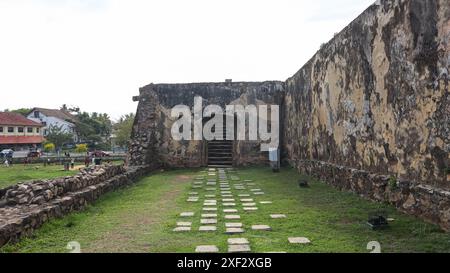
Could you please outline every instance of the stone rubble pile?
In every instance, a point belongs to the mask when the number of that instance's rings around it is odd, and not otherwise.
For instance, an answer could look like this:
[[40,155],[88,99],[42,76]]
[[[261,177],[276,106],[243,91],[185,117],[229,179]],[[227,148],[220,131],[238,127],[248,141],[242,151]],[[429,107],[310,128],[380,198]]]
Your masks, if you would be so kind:
[[17,242],[21,237],[29,236],[37,229],[50,219],[61,217],[73,211],[77,211],[82,209],[87,205],[95,201],[103,194],[133,183],[135,181],[152,170],[149,166],[143,166],[126,168],[122,166],[110,165],[106,165],[82,170],[79,174],[72,177],[59,178],[51,180],[45,180],[35,181],[6,188],[0,191],[0,247],[9,242]]

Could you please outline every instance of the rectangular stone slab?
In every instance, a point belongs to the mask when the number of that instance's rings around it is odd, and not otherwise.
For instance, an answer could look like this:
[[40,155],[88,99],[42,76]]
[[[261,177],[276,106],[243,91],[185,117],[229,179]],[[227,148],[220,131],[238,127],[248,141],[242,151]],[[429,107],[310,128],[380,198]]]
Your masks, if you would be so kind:
[[241,223],[225,223],[225,227],[228,228],[242,228],[243,226],[243,224]]
[[226,232],[224,233],[229,234],[240,234],[245,232],[243,228],[226,228]]
[[191,227],[178,227],[172,230],[175,232],[187,232],[191,231]]
[[201,226],[199,229],[199,231],[204,232],[212,232],[217,230],[217,227],[215,226]]
[[177,222],[177,226],[180,227],[188,227],[192,226],[192,223],[190,222]]
[[184,212],[179,215],[182,217],[192,217],[196,214],[193,212]]
[[203,246],[197,246],[195,252],[198,253],[218,253],[219,251],[218,247],[213,245],[207,245]]
[[253,225],[252,228],[252,230],[261,231],[270,231],[272,230],[270,226],[266,225]]
[[269,216],[273,219],[281,219],[286,218],[286,215],[282,214],[273,214]]
[[234,220],[241,219],[240,215],[225,215],[225,219],[230,220]]
[[231,245],[249,245],[249,243],[248,239],[244,238],[229,238],[228,240],[228,244]]
[[202,225],[206,225],[217,224],[217,220],[215,219],[201,219],[201,223]]
[[292,237],[288,238],[289,243],[294,244],[310,244],[311,242],[308,238],[302,237]]
[[218,215],[216,214],[202,214],[202,216],[201,214],[202,218],[217,218]]
[[249,245],[229,245],[228,250],[229,253],[246,253],[251,252],[251,249]]

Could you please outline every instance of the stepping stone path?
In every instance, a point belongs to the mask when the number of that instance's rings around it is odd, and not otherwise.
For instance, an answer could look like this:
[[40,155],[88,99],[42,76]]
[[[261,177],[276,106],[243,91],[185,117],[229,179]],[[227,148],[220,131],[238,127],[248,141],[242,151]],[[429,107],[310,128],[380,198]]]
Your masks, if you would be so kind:
[[[233,222],[233,220],[240,220],[242,216],[238,214],[241,209],[247,212],[243,217],[259,210],[258,205],[265,205],[272,204],[272,201],[260,201],[258,197],[265,194],[258,184],[251,180],[241,180],[235,169],[210,168],[201,172],[201,175],[196,176],[193,181],[191,187],[196,190],[189,191],[188,203],[195,203],[202,200],[203,207],[196,209],[201,211],[200,225],[198,230],[192,230],[193,219],[186,221],[177,221],[173,232],[217,232],[219,225],[225,225],[225,234],[231,235],[244,234],[246,231],[243,224],[239,221]],[[228,238],[228,253],[244,253],[251,252],[251,248],[249,240],[245,238]],[[218,253],[220,249],[215,245],[201,245],[196,247],[195,253]],[[292,237],[287,240],[292,244],[307,244],[311,243],[308,238],[300,237]],[[253,231],[272,231],[271,227],[267,225],[255,225],[250,226]],[[179,217],[184,218],[193,218],[197,212],[194,211],[188,211],[180,214]],[[285,214],[270,214],[270,219],[280,219],[287,218]]]

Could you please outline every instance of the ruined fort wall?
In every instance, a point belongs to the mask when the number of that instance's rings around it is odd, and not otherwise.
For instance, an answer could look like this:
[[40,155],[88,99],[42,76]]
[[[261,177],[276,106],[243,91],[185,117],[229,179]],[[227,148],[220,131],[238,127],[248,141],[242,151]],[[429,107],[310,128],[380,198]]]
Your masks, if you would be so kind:
[[450,62],[450,6],[448,0],[406,0],[402,1],[387,0],[376,2],[346,28],[321,48],[318,52],[305,66],[286,82],[283,154],[285,159],[301,172],[315,177],[340,189],[354,192],[365,198],[381,202],[389,202],[401,210],[440,225],[443,229],[450,230],[450,197],[449,166],[450,134],[450,104],[448,90],[448,73]]
[[450,109],[448,91],[448,80],[450,37],[449,0],[413,0],[399,1],[387,0],[378,2],[370,7],[344,30],[328,43],[298,72],[286,82],[284,154],[293,166],[300,166],[304,160],[316,160],[381,174],[391,174],[401,178],[450,189],[447,179],[450,143]]
[[[186,105],[190,107],[193,114],[194,97],[199,96],[203,98],[203,107],[210,105],[217,105],[225,109],[225,105],[250,105],[273,104],[279,105],[282,98],[283,82],[238,82],[228,83],[221,83],[164,84],[151,84],[140,89],[140,95],[137,99],[139,103],[137,115],[133,129],[133,135],[130,150],[130,165],[159,164],[164,167],[174,168],[183,167],[198,167],[207,165],[207,143],[203,141],[177,141],[172,138],[171,129],[176,119],[171,117],[171,111],[174,106],[181,105]],[[260,152],[260,141],[235,141],[233,159],[235,166],[243,166],[251,164],[267,164],[268,156]]]

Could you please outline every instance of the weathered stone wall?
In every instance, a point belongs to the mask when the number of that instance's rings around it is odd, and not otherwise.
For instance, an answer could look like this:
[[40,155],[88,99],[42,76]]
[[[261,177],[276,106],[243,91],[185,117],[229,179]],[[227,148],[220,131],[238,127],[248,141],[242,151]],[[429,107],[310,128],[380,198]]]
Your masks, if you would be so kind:
[[[171,117],[171,109],[178,104],[190,106],[193,114],[194,96],[200,96],[204,99],[203,107],[214,104],[221,106],[224,110],[226,105],[249,105],[274,104],[279,105],[282,99],[283,82],[243,82],[223,83],[164,84],[151,84],[140,89],[138,110],[133,131],[133,136],[130,151],[130,165],[139,165],[157,162],[162,166],[169,167],[198,167],[207,165],[206,147],[207,143],[203,141],[174,141],[171,135],[171,128],[176,119]],[[260,141],[235,141],[234,148],[234,161],[237,166],[266,163],[268,159],[266,154],[260,152]]]
[[363,170],[355,169],[315,160],[305,160],[299,162],[297,166],[300,172],[317,178],[341,190],[354,192],[366,199],[381,202],[386,202],[393,205],[402,211],[419,217],[429,222],[437,224],[444,230],[450,231],[450,191],[423,184],[408,180],[397,180],[397,178],[387,175],[374,174]]
[[61,178],[50,180],[44,180],[21,184],[0,190],[0,247],[9,242],[17,242],[21,237],[29,236],[46,222],[53,218],[61,217],[73,211],[81,210],[87,205],[98,199],[101,195],[132,183],[153,169],[147,166],[128,168],[121,166],[102,166],[84,170],[78,175],[71,177]]
[[444,188],[450,188],[447,178],[450,146],[450,109],[448,91],[448,81],[450,38],[450,6],[448,0],[384,0],[373,5],[328,43],[297,73],[286,82],[284,130],[284,156],[294,166],[300,167],[304,160],[316,160],[385,175],[394,175],[403,179]]

